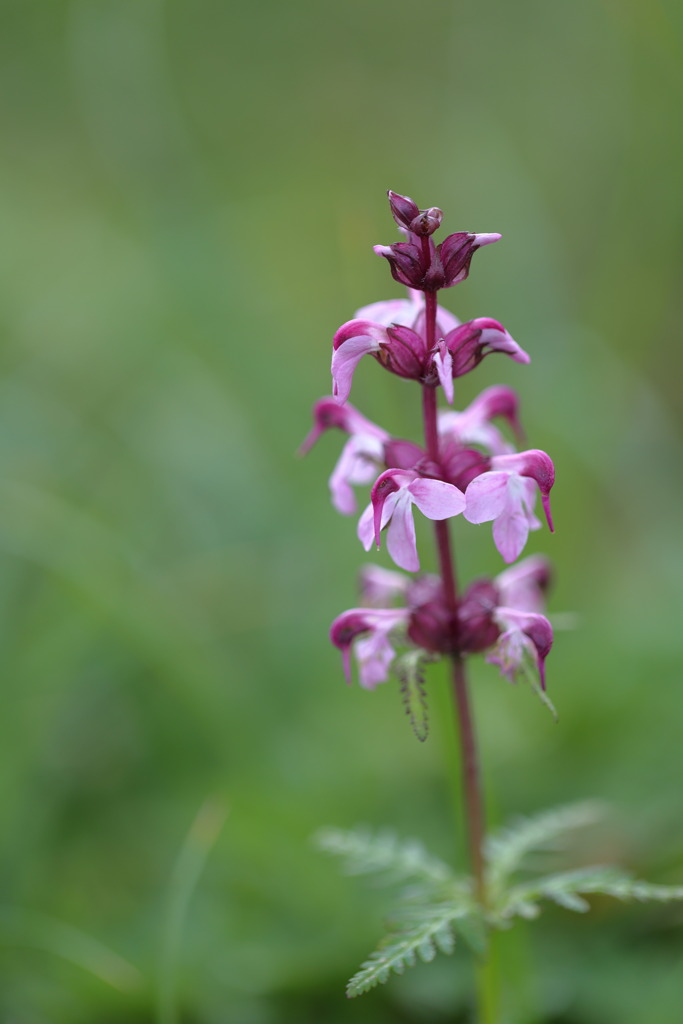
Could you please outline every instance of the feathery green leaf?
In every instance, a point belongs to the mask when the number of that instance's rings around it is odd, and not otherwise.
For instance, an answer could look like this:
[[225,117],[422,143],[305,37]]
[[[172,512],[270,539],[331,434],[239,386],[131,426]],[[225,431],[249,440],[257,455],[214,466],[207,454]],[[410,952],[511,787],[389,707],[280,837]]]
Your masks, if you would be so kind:
[[494,892],[500,891],[514,872],[519,869],[524,859],[529,853],[552,848],[557,839],[567,832],[591,824],[599,818],[601,807],[597,801],[587,801],[538,814],[532,817],[520,819],[512,825],[494,834],[487,840],[485,854],[488,863],[489,883]]
[[313,838],[319,849],[343,859],[345,873],[353,875],[368,874],[384,874],[383,883],[390,884],[413,879],[422,883],[441,884],[455,879],[451,870],[446,864],[428,853],[420,841],[413,839],[399,840],[392,831],[383,831],[373,834],[368,828],[360,827],[352,830],[328,828],[322,830]]
[[507,918],[515,915],[524,917],[537,916],[539,911],[537,905],[540,900],[550,900],[565,908],[578,912],[586,912],[591,908],[584,896],[594,894],[607,895],[623,901],[629,900],[667,902],[683,900],[683,886],[665,886],[639,881],[617,868],[605,866],[583,868],[539,878],[514,887],[507,893],[500,911],[502,917]]
[[389,935],[361,966],[359,970],[348,983],[347,992],[348,997],[355,997],[388,980],[391,973],[402,974],[406,968],[414,966],[418,957],[425,962],[431,962],[439,952],[451,954],[455,946],[454,928],[457,928],[457,919],[468,917],[468,911],[464,908],[449,904],[421,908],[411,925],[398,932]]

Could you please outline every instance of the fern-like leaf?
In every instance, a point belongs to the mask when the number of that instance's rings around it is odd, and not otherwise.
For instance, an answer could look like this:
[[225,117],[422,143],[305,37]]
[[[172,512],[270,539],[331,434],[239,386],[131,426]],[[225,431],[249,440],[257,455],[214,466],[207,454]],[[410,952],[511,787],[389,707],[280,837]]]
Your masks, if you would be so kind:
[[496,893],[504,889],[511,875],[520,868],[526,856],[531,853],[556,848],[557,840],[565,833],[595,822],[600,817],[601,805],[594,800],[559,808],[528,818],[520,819],[511,826],[496,833],[487,840],[485,853],[488,864],[489,886]]
[[652,884],[634,879],[628,874],[614,867],[600,866],[579,869],[539,878],[510,888],[500,912],[503,919],[513,916],[532,917],[539,913],[538,903],[542,900],[550,900],[567,909],[579,912],[586,912],[591,908],[584,896],[595,894],[607,895],[623,901],[642,901],[669,902],[683,900],[683,886],[668,886]]
[[414,921],[400,930],[387,936],[377,950],[373,952],[349,982],[347,988],[347,995],[354,998],[379,984],[387,983],[391,973],[402,974],[407,967],[415,966],[418,957],[424,962],[431,962],[439,952],[446,954],[452,953],[455,947],[454,929],[458,929],[458,919],[466,920],[470,909],[451,904],[421,908],[413,913]]
[[373,833],[367,828],[359,827],[352,830],[344,830],[329,828],[321,830],[314,838],[318,848],[343,860],[345,873],[352,875],[370,874],[383,875],[383,883],[390,884],[411,880],[436,885],[455,881],[453,874],[446,864],[428,853],[420,841],[413,839],[399,839],[391,830]]

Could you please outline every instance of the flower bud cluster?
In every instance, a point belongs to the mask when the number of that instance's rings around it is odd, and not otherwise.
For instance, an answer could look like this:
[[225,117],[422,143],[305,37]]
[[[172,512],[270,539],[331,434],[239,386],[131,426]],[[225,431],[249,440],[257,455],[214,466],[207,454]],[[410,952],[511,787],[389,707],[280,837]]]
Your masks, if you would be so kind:
[[[357,513],[355,486],[370,486],[369,501],[358,520],[357,534],[364,548],[380,547],[383,534],[391,560],[406,573],[420,572],[414,520],[415,510],[438,524],[459,516],[474,524],[492,522],[494,544],[509,567],[493,579],[477,579],[458,597],[442,564],[442,577],[408,575],[370,566],[362,576],[363,605],[341,614],[331,626],[331,640],[341,650],[347,680],[351,680],[351,652],[355,656],[361,685],[369,690],[388,678],[399,645],[418,647],[427,655],[465,656],[481,652],[513,682],[531,661],[545,688],[545,660],[553,642],[552,627],[543,613],[550,568],[543,557],[533,556],[513,565],[524,550],[529,533],[542,527],[534,511],[538,494],[549,529],[553,529],[549,503],[555,470],[548,454],[535,448],[518,451],[509,436],[521,439],[517,394],[505,386],[488,387],[463,410],[438,409],[432,395],[441,390],[449,406],[454,402],[454,380],[474,370],[488,353],[501,352],[520,364],[530,358],[499,322],[483,316],[463,323],[436,303],[435,292],[465,280],[475,250],[499,239],[500,235],[457,232],[436,246],[431,238],[443,219],[439,208],[420,210],[411,198],[388,192],[392,216],[408,240],[374,250],[388,260],[394,279],[408,287],[408,297],[377,302],[358,310],[354,318],[341,326],[333,338],[332,396],[320,399],[313,408],[313,427],[301,448],[307,452],[328,429],[338,429],[348,437],[329,481],[332,503],[342,515]],[[422,385],[426,444],[394,437],[348,403],[355,370],[366,354],[395,375]]]

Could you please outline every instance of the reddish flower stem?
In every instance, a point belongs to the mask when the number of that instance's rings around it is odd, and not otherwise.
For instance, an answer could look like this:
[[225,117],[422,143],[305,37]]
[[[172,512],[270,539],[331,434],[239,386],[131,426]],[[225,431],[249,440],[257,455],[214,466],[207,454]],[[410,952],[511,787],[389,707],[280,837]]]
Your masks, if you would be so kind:
[[[454,698],[456,706],[462,768],[462,778],[470,858],[478,899],[485,906],[486,899],[483,856],[484,820],[481,784],[474,726],[463,659],[455,653],[452,657],[452,677]],[[434,522],[440,571],[447,603],[457,622],[458,595],[457,580],[448,520]],[[440,456],[437,423],[437,407],[436,388],[423,384],[423,413],[426,447],[430,459],[438,463]],[[429,351],[433,348],[436,338],[436,321],[437,297],[435,292],[426,292],[426,340]]]

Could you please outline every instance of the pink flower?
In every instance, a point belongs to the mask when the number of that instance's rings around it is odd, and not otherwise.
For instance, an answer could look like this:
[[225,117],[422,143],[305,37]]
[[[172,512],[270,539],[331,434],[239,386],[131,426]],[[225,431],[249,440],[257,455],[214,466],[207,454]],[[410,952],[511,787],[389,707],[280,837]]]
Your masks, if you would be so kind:
[[347,682],[351,683],[351,667],[350,660],[352,647],[358,665],[360,686],[372,690],[380,683],[387,680],[391,663],[395,656],[395,651],[389,639],[391,632],[407,622],[409,614],[408,609],[386,609],[356,608],[345,612],[333,621],[330,631],[330,640],[342,653],[344,669]]
[[545,610],[545,595],[551,580],[551,565],[544,555],[532,555],[499,574],[494,581],[498,594],[498,605],[524,612],[541,613]]
[[486,661],[498,665],[503,675],[513,682],[524,673],[526,660],[530,657],[538,669],[542,690],[546,689],[545,676],[545,660],[550,651],[553,641],[553,631],[550,622],[541,614],[520,611],[499,605],[493,617],[503,631],[499,637],[493,649],[486,657]]
[[485,356],[493,352],[501,352],[508,355],[515,361],[521,363],[530,363],[530,358],[499,322],[490,318],[476,318],[449,332],[446,337],[439,341],[433,359],[435,369],[449,404],[453,402],[453,379],[462,376],[475,368]]
[[351,434],[329,479],[329,484],[333,506],[343,514],[350,515],[356,512],[356,501],[352,486],[370,483],[384,463],[384,446],[391,436],[380,427],[367,419],[351,405],[340,406],[334,399],[325,397],[316,402],[313,412],[314,426],[299,450],[305,455],[326,429],[337,428]]
[[494,456],[491,460],[491,470],[476,477],[467,487],[465,517],[470,522],[477,524],[494,520],[493,533],[494,541],[498,550],[506,562],[513,562],[522,552],[530,531],[540,528],[540,523],[533,512],[537,486],[540,491],[549,529],[554,530],[550,511],[549,494],[554,482],[554,468],[551,458],[544,452],[532,449],[518,454]]
[[372,489],[371,502],[362,515],[358,525],[358,535],[366,551],[371,548],[373,540],[380,546],[380,531],[388,526],[387,535],[387,548],[395,564],[411,573],[417,571],[419,567],[412,508],[415,504],[425,516],[433,520],[442,520],[460,514],[465,509],[465,498],[462,492],[453,485],[443,481],[420,477],[415,471],[390,469],[380,475]]
[[441,438],[454,441],[463,446],[475,444],[483,448],[491,455],[511,453],[513,448],[491,421],[495,417],[504,417],[516,434],[521,436],[521,430],[518,418],[518,396],[512,389],[502,386],[493,386],[486,389],[462,412],[444,410],[438,414],[438,429]]
[[397,598],[406,598],[411,582],[411,578],[405,574],[371,564],[362,567],[360,571],[360,586],[361,598],[364,602],[373,607],[380,607],[391,603]]
[[[408,299],[385,300],[359,309],[354,319],[343,324],[334,335],[332,360],[333,394],[338,402],[344,403],[350,394],[353,375],[358,364],[364,355],[372,355],[387,369],[401,377],[420,380],[427,374],[435,376],[425,338],[425,309],[423,297],[412,291]],[[440,306],[437,310],[437,331],[439,337],[454,330],[460,321]]]

